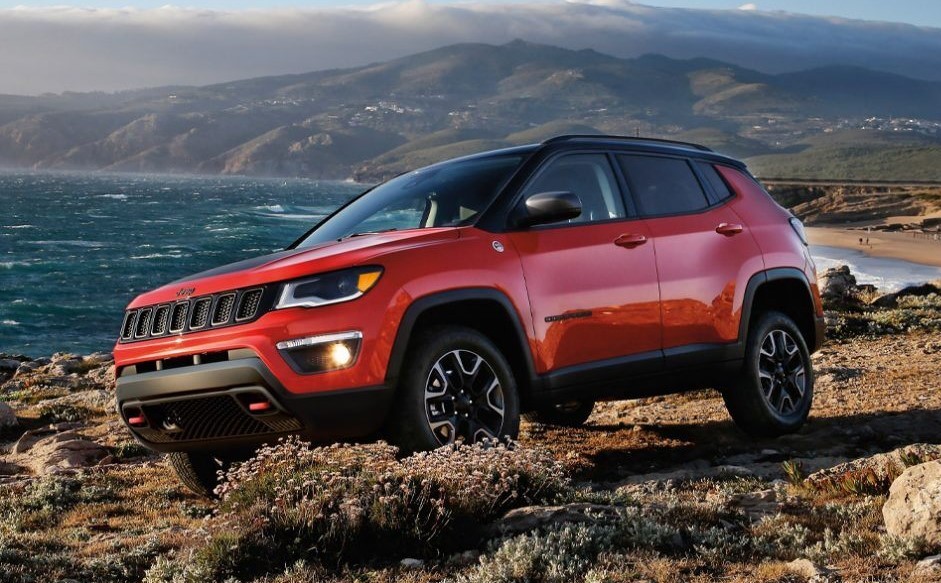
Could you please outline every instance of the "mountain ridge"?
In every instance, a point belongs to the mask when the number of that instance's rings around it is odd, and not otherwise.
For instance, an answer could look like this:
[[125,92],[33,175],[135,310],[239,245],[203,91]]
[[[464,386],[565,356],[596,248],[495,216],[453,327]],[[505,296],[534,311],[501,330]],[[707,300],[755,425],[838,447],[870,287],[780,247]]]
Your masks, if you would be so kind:
[[[809,138],[858,130],[873,119],[901,117],[921,125],[902,131],[879,127],[853,139],[877,150],[896,147],[885,142],[883,134],[902,135],[905,147],[928,147],[927,164],[932,165],[941,143],[936,103],[941,102],[941,83],[849,66],[829,66],[793,73],[769,74],[707,58],[679,59],[651,54],[625,60],[590,49],[572,50],[518,40],[505,44],[464,43],[358,67],[254,78],[198,87],[153,88],[109,94],[73,93],[35,97],[0,96],[0,165],[33,168],[303,176],[374,181],[416,165],[433,162],[451,152],[478,147],[519,144],[518,134],[543,138],[575,127],[579,132],[676,137],[694,135],[739,157],[761,156],[762,169],[779,156],[788,156],[786,167],[794,172],[794,155],[824,146],[806,144]],[[941,171],[918,169],[920,177]]]

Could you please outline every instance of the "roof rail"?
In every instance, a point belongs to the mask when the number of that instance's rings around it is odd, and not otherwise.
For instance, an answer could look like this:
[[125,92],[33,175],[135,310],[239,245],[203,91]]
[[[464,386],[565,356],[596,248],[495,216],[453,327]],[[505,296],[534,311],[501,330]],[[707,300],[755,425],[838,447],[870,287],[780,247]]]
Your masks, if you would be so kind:
[[549,144],[580,139],[611,140],[619,140],[636,142],[659,143],[670,145],[675,145],[688,147],[707,152],[713,152],[711,148],[699,144],[674,140],[648,137],[640,137],[598,134],[572,134],[556,136],[544,141],[543,144]]

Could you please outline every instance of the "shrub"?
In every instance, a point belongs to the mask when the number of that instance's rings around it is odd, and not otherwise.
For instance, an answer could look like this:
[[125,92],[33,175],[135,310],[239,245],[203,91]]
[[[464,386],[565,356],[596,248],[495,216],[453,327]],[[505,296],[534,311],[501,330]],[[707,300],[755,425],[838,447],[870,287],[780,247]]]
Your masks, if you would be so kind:
[[481,527],[513,507],[557,501],[570,493],[571,486],[560,465],[544,452],[494,442],[450,446],[400,459],[395,448],[386,444],[339,445],[317,448],[293,438],[260,450],[251,460],[233,466],[223,477],[217,492],[221,500],[211,528],[211,540],[195,552],[191,562],[196,570],[217,579],[229,576],[261,575],[301,560],[328,565],[396,555],[425,556],[478,544]]

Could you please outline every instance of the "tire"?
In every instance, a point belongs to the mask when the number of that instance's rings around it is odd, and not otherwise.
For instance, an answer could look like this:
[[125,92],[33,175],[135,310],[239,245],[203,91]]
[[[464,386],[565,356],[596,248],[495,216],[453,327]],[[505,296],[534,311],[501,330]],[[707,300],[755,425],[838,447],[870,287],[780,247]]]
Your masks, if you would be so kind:
[[745,353],[745,358],[740,378],[722,394],[728,410],[737,426],[753,437],[774,437],[795,432],[803,426],[809,414],[813,399],[814,375],[809,352],[803,337],[793,320],[778,311],[761,314],[750,328]]
[[226,464],[217,460],[208,454],[202,454],[179,452],[173,452],[166,455],[169,463],[185,486],[195,493],[208,498],[215,498],[214,490],[218,483],[217,471],[225,469]]
[[511,367],[499,350],[489,339],[473,329],[454,326],[428,328],[416,338],[407,355],[405,373],[401,377],[387,428],[390,441],[406,453],[431,450],[460,440],[471,442],[486,438],[517,438],[519,429],[519,398]]
[[548,425],[568,427],[577,427],[583,425],[592,413],[595,404],[593,400],[579,400],[540,407],[524,416],[529,421]]

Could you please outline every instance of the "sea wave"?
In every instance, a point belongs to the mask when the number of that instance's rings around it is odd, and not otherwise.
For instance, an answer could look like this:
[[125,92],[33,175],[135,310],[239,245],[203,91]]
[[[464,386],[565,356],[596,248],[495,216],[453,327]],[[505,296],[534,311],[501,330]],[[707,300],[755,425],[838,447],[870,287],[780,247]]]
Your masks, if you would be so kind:
[[121,193],[112,193],[107,194],[97,195],[97,198],[107,198],[117,200],[128,200],[128,195]]
[[0,324],[7,326],[19,326],[20,322],[10,319],[6,319],[1,321],[0,320]]
[[39,240],[37,241],[28,241],[25,243],[44,246],[71,246],[87,248],[101,248],[109,246],[109,243],[98,241],[70,240]]

